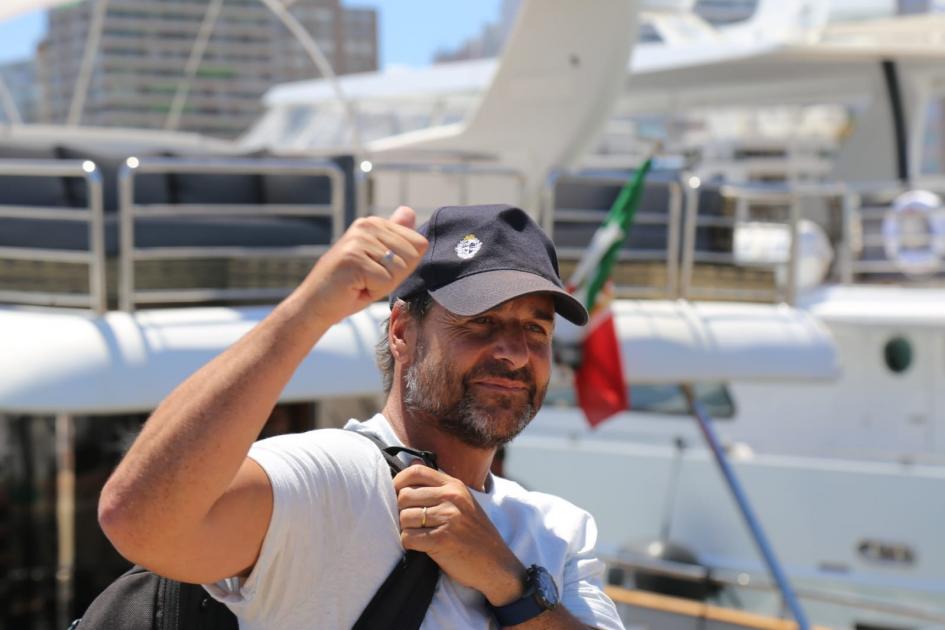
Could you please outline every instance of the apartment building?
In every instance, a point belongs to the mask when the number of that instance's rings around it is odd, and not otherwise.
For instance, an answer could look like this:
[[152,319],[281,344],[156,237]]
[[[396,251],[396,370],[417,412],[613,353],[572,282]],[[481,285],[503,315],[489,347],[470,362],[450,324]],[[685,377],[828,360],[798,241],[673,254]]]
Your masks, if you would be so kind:
[[[211,6],[210,0],[109,0],[81,123],[87,125],[165,128],[173,101],[202,24]],[[176,128],[226,138],[238,137],[261,113],[260,99],[265,90],[278,83],[321,76],[301,46],[259,0],[224,0],[190,89]],[[48,33],[37,49],[37,75],[44,96],[40,119],[57,124],[67,120],[96,2],[88,0],[51,9],[48,18]],[[347,9],[337,0],[298,0],[284,3],[318,43],[337,74],[376,70],[378,65],[377,16],[373,9]]]
[[36,81],[36,68],[33,60],[28,59],[0,65],[0,79],[4,83],[0,90],[5,90],[0,96],[4,101],[0,107],[0,122],[12,123],[17,122],[31,123],[37,121],[41,103],[41,93],[40,88]]

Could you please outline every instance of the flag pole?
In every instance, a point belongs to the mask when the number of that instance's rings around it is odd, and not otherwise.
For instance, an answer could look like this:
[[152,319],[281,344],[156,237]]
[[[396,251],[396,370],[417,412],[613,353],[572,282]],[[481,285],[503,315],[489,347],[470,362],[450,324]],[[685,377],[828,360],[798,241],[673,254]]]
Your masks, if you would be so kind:
[[695,395],[692,385],[684,383],[681,387],[687,400],[691,413],[695,418],[712,453],[729,489],[733,496],[756,545],[762,556],[776,584],[785,603],[797,623],[800,630],[810,630],[810,624],[790,583],[751,506],[747,496],[726,456],[713,426],[713,421]]

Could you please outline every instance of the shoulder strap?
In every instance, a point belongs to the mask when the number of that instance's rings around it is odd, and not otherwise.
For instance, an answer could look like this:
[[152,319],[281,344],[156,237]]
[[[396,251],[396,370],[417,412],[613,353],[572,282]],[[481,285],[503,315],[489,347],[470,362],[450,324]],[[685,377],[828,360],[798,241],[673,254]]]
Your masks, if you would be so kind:
[[403,446],[388,446],[374,434],[358,432],[355,432],[374,443],[379,449],[387,462],[391,470],[392,477],[407,467],[398,456],[401,453],[408,453],[423,461],[428,466],[438,470],[437,457],[434,452],[418,450]]
[[[375,630],[385,628],[412,630],[419,629],[432,600],[440,574],[439,566],[425,553],[414,551],[407,551],[393,569],[367,606],[354,626],[352,630]],[[372,434],[358,433],[377,445],[391,469],[392,477],[407,467],[397,455],[404,452],[414,455],[433,468],[437,468],[435,453],[397,446],[388,446]]]

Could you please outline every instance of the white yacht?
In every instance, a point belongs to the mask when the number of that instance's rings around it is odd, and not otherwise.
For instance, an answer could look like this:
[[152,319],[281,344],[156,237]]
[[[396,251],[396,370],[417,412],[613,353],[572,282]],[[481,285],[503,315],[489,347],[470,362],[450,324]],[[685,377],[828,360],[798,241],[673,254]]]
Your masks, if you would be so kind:
[[[719,606],[790,618],[733,500],[703,443],[687,392],[711,415],[757,516],[810,622],[855,630],[945,627],[945,547],[937,540],[945,515],[935,498],[945,489],[945,404],[936,393],[945,372],[945,292],[937,288],[941,209],[931,206],[905,218],[893,202],[914,187],[943,193],[945,186],[921,168],[926,130],[943,83],[945,21],[934,15],[836,24],[816,2],[761,3],[758,14],[746,24],[714,30],[683,12],[691,2],[655,2],[646,18],[660,39],[635,45],[638,3],[526,0],[502,60],[277,88],[268,96],[269,112],[239,143],[219,142],[183,134],[47,128],[4,127],[0,147],[16,147],[0,161],[0,301],[0,440],[8,488],[0,496],[15,543],[1,596],[20,608],[17,619],[42,628],[68,620],[121,566],[94,522],[97,489],[150,410],[181,380],[259,321],[353,217],[408,203],[423,211],[447,203],[506,200],[532,209],[559,245],[563,272],[572,270],[631,168],[646,154],[644,113],[698,113],[700,127],[668,138],[653,174],[616,271],[616,314],[632,409],[590,430],[570,398],[566,366],[534,424],[509,448],[507,471],[526,486],[563,495],[595,514],[612,568],[611,587],[631,626],[726,624],[730,627],[779,627]],[[379,389],[372,348],[385,310],[381,304],[332,329],[289,384],[265,432],[329,426],[376,409]],[[411,128],[389,117],[404,105],[397,88],[433,113]],[[357,128],[326,138],[334,108]],[[629,586],[703,598],[697,608]],[[319,101],[328,90],[343,93],[348,106]]]

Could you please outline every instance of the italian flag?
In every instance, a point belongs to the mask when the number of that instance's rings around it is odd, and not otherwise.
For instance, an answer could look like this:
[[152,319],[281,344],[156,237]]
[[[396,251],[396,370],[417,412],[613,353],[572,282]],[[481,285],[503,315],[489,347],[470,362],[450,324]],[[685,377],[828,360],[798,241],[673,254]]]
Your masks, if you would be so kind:
[[575,372],[575,385],[578,403],[591,426],[595,426],[616,413],[628,409],[630,405],[613,315],[610,306],[613,299],[613,286],[610,277],[621,243],[625,240],[642,196],[644,180],[653,160],[647,159],[623,188],[611,208],[604,222],[594,235],[588,248],[575,270],[568,284],[568,290],[584,304],[591,316],[582,340],[582,356],[580,365]]

